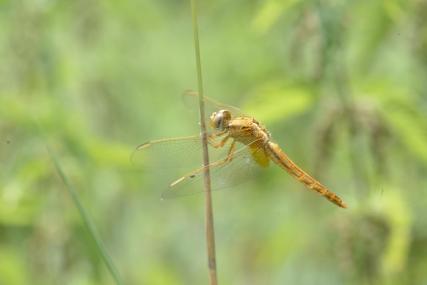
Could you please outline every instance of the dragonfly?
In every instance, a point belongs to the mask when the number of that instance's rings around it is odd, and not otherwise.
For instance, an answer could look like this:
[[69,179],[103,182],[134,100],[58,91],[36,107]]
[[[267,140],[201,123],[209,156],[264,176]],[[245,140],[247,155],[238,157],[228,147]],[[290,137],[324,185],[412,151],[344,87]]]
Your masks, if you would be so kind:
[[[312,191],[316,192],[334,204],[343,208],[347,207],[344,201],[336,194],[306,172],[290,159],[283,149],[275,142],[267,128],[253,117],[241,114],[241,110],[233,106],[223,104],[204,95],[204,101],[215,109],[207,120],[210,129],[207,134],[209,150],[209,155],[215,157],[209,164],[186,172],[177,178],[170,180],[166,179],[167,189],[163,194],[162,198],[170,198],[205,191],[200,187],[189,187],[196,181],[201,181],[206,168],[208,167],[212,178],[212,190],[218,190],[233,186],[247,180],[258,170],[267,167],[273,163],[281,168]],[[182,157],[180,161],[184,164],[194,153],[201,161],[202,155],[202,144],[200,135],[168,138],[149,141],[137,146],[132,155],[132,161],[144,161],[149,154],[155,157],[162,155],[167,158],[175,157],[179,153]],[[168,169],[169,163],[166,159],[161,168]],[[186,92],[186,96],[197,96],[197,92]]]

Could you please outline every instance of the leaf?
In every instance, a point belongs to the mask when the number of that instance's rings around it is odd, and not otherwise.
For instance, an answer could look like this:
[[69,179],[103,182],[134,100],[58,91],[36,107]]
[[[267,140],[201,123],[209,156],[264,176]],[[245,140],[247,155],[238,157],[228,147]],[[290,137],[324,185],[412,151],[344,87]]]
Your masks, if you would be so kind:
[[282,15],[294,5],[300,1],[298,0],[271,0],[265,2],[264,5],[256,16],[252,23],[255,31],[261,34],[266,32],[277,22],[281,15]]
[[260,89],[251,100],[247,102],[243,109],[247,114],[251,114],[264,123],[271,123],[276,121],[289,119],[289,118],[300,114],[308,110],[313,105],[313,98],[310,93],[309,89],[297,86],[295,87],[291,86],[291,87],[272,86],[270,87]]
[[372,98],[376,99],[380,106],[379,109],[383,117],[395,134],[395,137],[399,139],[403,144],[407,146],[407,150],[427,164],[427,117],[424,112],[420,108],[421,104],[417,103],[417,98],[408,90],[398,85],[388,81],[376,81],[364,87],[363,93],[368,95]]
[[396,109],[391,112],[385,112],[385,117],[403,143],[407,146],[408,150],[414,154],[417,157],[423,160],[427,165],[427,131],[423,129],[422,122],[418,121],[416,117],[402,109]]

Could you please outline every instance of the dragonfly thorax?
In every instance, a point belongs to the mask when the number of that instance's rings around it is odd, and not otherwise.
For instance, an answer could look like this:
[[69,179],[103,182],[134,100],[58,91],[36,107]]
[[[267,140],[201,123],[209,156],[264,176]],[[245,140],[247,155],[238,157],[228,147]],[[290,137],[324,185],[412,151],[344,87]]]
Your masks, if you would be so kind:
[[220,111],[212,113],[211,117],[210,115],[211,127],[217,130],[221,131],[225,130],[228,126],[228,124],[231,119],[231,113],[227,110],[220,110]]

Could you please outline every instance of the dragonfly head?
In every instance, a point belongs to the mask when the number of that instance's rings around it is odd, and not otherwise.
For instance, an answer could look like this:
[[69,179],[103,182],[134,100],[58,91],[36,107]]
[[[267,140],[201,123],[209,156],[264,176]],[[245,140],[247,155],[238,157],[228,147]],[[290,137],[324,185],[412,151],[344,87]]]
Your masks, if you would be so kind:
[[231,113],[227,110],[220,110],[220,111],[212,113],[211,117],[210,115],[211,127],[217,130],[221,131],[225,130],[228,126],[228,124],[231,119]]

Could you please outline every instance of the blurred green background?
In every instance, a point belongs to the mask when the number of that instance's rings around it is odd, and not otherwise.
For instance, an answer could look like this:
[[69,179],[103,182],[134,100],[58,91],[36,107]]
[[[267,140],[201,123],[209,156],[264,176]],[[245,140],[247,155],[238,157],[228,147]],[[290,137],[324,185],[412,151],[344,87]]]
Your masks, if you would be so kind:
[[[422,0],[345,1],[327,0],[200,1],[200,35],[206,95],[241,108],[265,124],[292,159],[342,197],[350,207],[344,211],[307,190],[278,168],[272,166],[236,191],[225,190],[214,193],[219,284],[427,284],[427,2]],[[197,87],[189,1],[35,0],[1,0],[0,9],[0,284],[114,284],[81,218],[50,160],[45,145],[50,144],[69,179],[82,199],[126,284],[207,284],[203,195],[160,201],[162,179],[148,162],[138,169],[128,159],[136,145],[150,139],[198,133],[197,112],[190,113],[181,99],[182,91]],[[45,133],[45,139],[34,125],[36,119]]]

